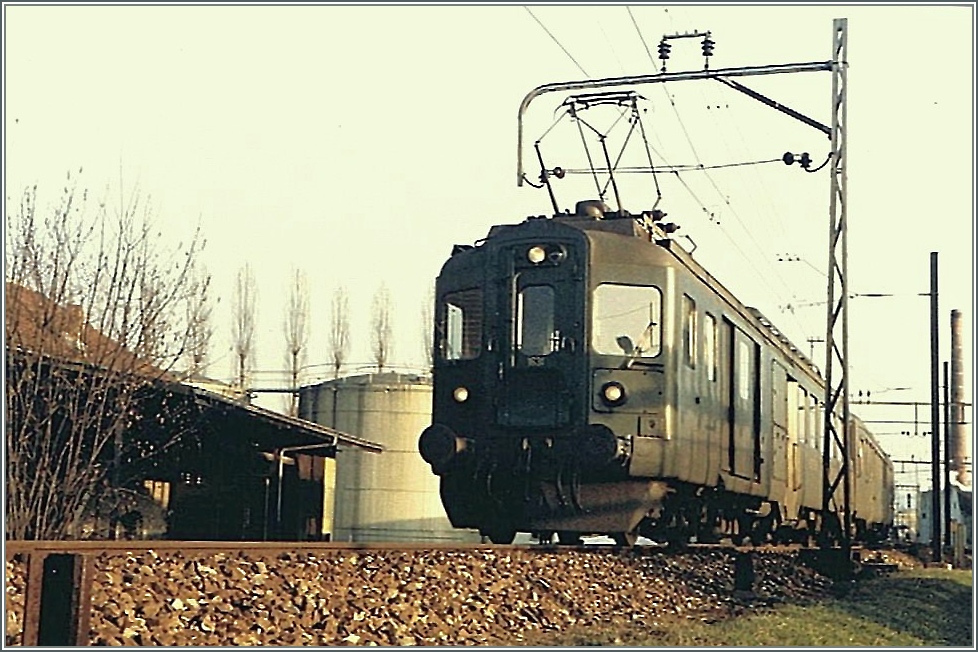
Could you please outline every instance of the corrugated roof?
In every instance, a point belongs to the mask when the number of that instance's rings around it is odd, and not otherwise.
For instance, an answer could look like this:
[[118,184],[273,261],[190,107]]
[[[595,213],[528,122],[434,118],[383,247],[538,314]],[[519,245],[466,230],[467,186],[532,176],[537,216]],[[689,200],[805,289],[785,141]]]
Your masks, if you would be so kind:
[[[369,452],[379,453],[385,450],[383,445],[310,421],[276,412],[262,407],[243,402],[215,392],[181,383],[167,383],[168,389],[190,396],[200,405],[207,407],[219,407],[232,413],[236,416],[254,419],[279,429],[295,431],[296,434],[314,438],[321,438],[323,445],[347,445],[363,449]],[[315,444],[313,440],[303,444]]]

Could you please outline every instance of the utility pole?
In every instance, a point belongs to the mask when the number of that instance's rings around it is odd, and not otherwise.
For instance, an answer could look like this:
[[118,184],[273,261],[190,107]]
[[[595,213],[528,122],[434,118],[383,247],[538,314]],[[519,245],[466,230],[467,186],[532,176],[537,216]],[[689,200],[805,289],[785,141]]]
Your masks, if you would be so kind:
[[944,443],[943,470],[943,522],[944,544],[949,548],[951,541],[951,512],[950,508],[951,496],[951,486],[950,482],[951,468],[951,432],[950,405],[949,401],[950,395],[950,365],[946,360],[943,364],[943,395]]
[[931,357],[931,460],[932,498],[931,502],[932,534],[932,560],[937,561],[941,559],[942,550],[941,539],[940,451],[939,360],[938,269],[938,252],[931,252],[930,257]]
[[814,347],[815,343],[824,343],[825,340],[822,338],[812,337],[808,337],[807,341],[810,347],[810,352],[809,359],[813,361],[814,359]]
[[[851,430],[849,408],[848,343],[847,200],[846,154],[847,150],[847,20],[843,18],[833,21],[831,133],[830,171],[829,243],[827,301],[826,347],[823,456],[822,544],[830,543],[830,529],[833,521],[832,502],[838,508],[837,489],[842,485],[842,519],[839,541],[846,553],[851,546],[850,471]],[[842,459],[839,471],[832,477],[830,462],[833,443],[839,447]]]

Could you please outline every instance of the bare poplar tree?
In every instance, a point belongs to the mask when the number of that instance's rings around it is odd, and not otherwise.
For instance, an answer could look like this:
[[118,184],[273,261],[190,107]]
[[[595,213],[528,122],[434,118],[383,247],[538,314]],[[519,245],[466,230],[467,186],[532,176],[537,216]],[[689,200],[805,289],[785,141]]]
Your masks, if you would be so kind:
[[204,273],[198,273],[191,281],[192,300],[187,307],[187,325],[188,329],[186,347],[187,369],[187,377],[192,378],[202,373],[206,369],[210,352],[210,343],[213,335],[212,314],[212,307],[210,299],[210,278]]
[[373,301],[372,320],[372,340],[374,359],[379,372],[383,372],[385,366],[389,360],[393,343],[393,337],[391,321],[391,297],[388,288],[382,283],[375,294]]
[[423,350],[427,367],[430,371],[434,365],[434,346],[433,342],[434,334],[434,315],[435,293],[434,287],[430,287],[428,292],[426,298],[421,307],[421,334]]
[[[298,388],[300,371],[305,362],[307,352],[309,312],[309,296],[308,285],[305,273],[300,270],[295,269],[292,276],[284,323],[284,327],[286,338],[286,355],[290,376],[290,387],[294,389]],[[298,393],[292,393],[290,397],[288,412],[291,416],[298,416]]]
[[254,274],[249,263],[238,269],[232,302],[232,339],[235,356],[235,380],[239,388],[243,389],[247,386],[254,363],[254,338],[256,319],[257,287]]
[[119,479],[121,462],[141,454],[133,448],[133,433],[161,420],[163,413],[149,413],[149,396],[182,358],[188,338],[187,306],[195,299],[191,284],[202,242],[196,233],[187,245],[167,248],[137,190],[121,198],[117,208],[90,201],[71,173],[59,198],[42,207],[36,185],[23,191],[16,206],[8,206],[6,230],[5,394],[6,532],[7,539],[59,539],[77,535],[113,479]]
[[334,371],[334,378],[338,378],[342,367],[346,360],[349,350],[350,340],[349,305],[347,290],[341,286],[335,290],[331,304],[329,340],[329,355]]

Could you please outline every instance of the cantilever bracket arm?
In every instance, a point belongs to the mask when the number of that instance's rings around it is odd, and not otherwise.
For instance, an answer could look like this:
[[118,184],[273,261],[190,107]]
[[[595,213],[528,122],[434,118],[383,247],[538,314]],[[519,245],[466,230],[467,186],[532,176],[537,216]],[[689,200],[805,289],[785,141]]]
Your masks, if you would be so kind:
[[524,181],[523,150],[523,116],[532,100],[545,93],[604,88],[616,86],[633,85],[716,78],[724,78],[802,72],[832,71],[833,61],[789,64],[780,64],[746,67],[739,67],[710,70],[663,73],[545,84],[537,87],[529,92],[521,102],[518,113],[517,172],[517,185],[522,186]]
[[755,91],[743,85],[738,82],[720,77],[716,77],[715,79],[731,88],[741,92],[758,101],[819,130],[829,137],[831,136],[831,128],[790,108]]

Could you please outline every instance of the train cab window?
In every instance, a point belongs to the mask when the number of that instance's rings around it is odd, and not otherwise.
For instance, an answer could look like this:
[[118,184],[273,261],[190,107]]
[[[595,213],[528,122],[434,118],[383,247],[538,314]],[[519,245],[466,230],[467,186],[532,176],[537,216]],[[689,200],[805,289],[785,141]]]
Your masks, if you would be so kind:
[[483,311],[482,290],[478,288],[446,293],[442,302],[444,306],[439,325],[439,351],[444,360],[474,359],[480,354],[483,326]]
[[683,328],[684,358],[687,365],[692,368],[696,367],[697,340],[696,335],[697,331],[696,306],[695,300],[684,294],[682,303],[683,317]]
[[593,296],[592,348],[599,354],[622,355],[637,357],[655,357],[661,352],[661,307],[662,299],[660,290],[654,286],[632,286],[604,283],[595,288]]
[[716,381],[717,375],[717,343],[716,320],[714,316],[709,313],[704,313],[704,329],[703,333],[704,345],[704,362],[708,379],[712,381]]
[[550,354],[557,349],[557,335],[554,330],[554,289],[546,285],[525,286],[519,293],[517,303],[517,349],[524,354],[530,356],[541,356]]

